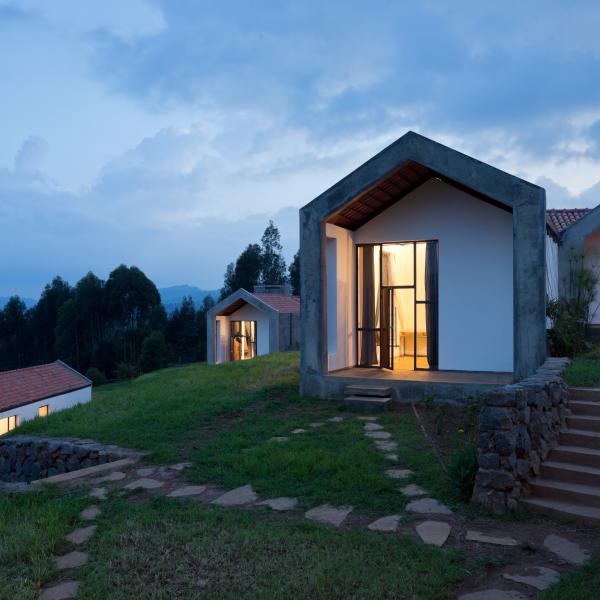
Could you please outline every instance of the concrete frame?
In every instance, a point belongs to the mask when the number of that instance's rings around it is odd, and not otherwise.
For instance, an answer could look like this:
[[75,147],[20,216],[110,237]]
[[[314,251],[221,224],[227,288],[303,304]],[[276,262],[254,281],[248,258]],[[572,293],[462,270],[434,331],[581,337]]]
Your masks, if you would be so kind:
[[545,330],[545,195],[544,189],[413,132],[409,132],[334,185],[300,210],[300,268],[302,289],[301,304],[301,394],[321,396],[325,394],[327,369],[326,322],[325,223],[327,219],[362,193],[386,178],[408,161],[413,161],[464,187],[510,208],[513,216],[514,378],[519,380],[534,373],[538,366],[543,363],[546,353]]
[[269,319],[269,353],[279,351],[279,311],[262,301],[254,295],[242,288],[240,289],[216,304],[207,312],[207,364],[215,364],[215,318],[223,311],[236,302],[242,300],[246,303],[267,314]]
[[569,299],[571,295],[571,288],[570,284],[571,274],[575,261],[579,262],[579,266],[582,266],[582,262],[584,255],[584,247],[586,238],[600,228],[600,207],[599,205],[562,232],[558,244],[558,287],[559,297],[565,299]]

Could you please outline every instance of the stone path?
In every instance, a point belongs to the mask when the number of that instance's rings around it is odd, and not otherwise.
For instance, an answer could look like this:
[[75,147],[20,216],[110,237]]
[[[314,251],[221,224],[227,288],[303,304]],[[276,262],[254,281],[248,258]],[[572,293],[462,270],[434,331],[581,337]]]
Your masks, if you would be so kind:
[[[413,472],[401,466],[386,468],[385,474],[399,483],[398,491],[410,500],[406,506],[406,512],[415,515],[439,515],[437,519],[402,523],[400,513],[382,516],[374,520],[354,513],[352,506],[333,506],[325,503],[305,511],[302,515],[307,520],[337,528],[365,527],[370,531],[385,535],[410,535],[428,545],[442,547],[451,539],[453,545],[459,544],[473,551],[488,546],[515,548],[531,541],[527,536],[509,535],[505,532],[499,533],[486,524],[472,529],[461,529],[461,522],[448,507],[427,495],[427,490],[412,482]],[[175,499],[190,498],[194,501],[212,504],[223,507],[262,507],[277,512],[295,511],[295,516],[300,517],[297,498],[285,497],[261,499],[250,484],[230,490],[222,490],[210,484],[202,485],[185,484],[174,479],[176,473],[192,466],[188,461],[168,466],[129,468],[90,481],[91,485],[102,483],[108,487],[91,487],[90,496],[101,501],[107,498],[109,490],[163,495]],[[506,564],[495,580],[489,582],[487,589],[473,591],[459,596],[459,600],[523,600],[552,585],[559,577],[559,571],[550,567],[557,559],[561,565],[582,565],[590,558],[589,552],[574,541],[557,535],[547,535],[541,544],[537,545],[539,564],[532,566]],[[365,436],[370,439],[386,459],[398,462],[398,455],[391,452],[399,447],[374,416],[360,416]],[[66,579],[42,589],[39,600],[59,600],[75,597],[80,584],[75,580]],[[82,567],[89,561],[88,553],[78,550],[74,550],[54,559],[57,570],[64,572]],[[82,548],[96,532],[96,524],[74,529],[66,538],[67,542]],[[297,428],[289,433],[296,435],[307,434],[329,423],[338,423],[345,419],[340,416],[307,425],[311,429]],[[94,503],[81,511],[81,521],[94,521],[103,511]],[[269,440],[283,443],[290,439],[288,435],[280,435]],[[548,556],[548,564],[541,564]],[[503,588],[515,585],[516,589]]]

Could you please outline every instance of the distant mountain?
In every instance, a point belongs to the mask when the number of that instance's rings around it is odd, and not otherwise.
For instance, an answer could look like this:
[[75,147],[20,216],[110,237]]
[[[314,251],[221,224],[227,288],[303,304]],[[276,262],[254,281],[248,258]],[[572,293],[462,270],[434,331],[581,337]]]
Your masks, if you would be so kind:
[[197,309],[200,305],[206,296],[211,296],[216,299],[219,294],[219,290],[203,290],[195,286],[183,285],[177,285],[164,288],[158,288],[160,294],[162,303],[165,307],[167,313],[170,313],[180,306],[184,297],[191,296]]
[[[31,308],[37,304],[37,300],[31,298],[21,297],[20,298],[25,304],[27,308]],[[0,297],[0,309],[3,309],[5,305],[6,305],[10,298],[11,297]]]

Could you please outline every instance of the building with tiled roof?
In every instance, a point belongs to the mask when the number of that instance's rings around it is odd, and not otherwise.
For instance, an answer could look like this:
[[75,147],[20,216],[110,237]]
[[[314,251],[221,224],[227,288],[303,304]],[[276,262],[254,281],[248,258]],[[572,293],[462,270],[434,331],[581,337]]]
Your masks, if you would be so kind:
[[553,235],[554,237],[559,238],[565,230],[591,211],[591,208],[570,208],[568,209],[547,209],[546,214],[546,219],[547,227]]
[[262,355],[280,351],[294,350],[299,348],[299,330],[300,298],[290,293],[286,286],[258,286],[253,294],[242,288],[219,302],[207,313],[207,363],[212,364],[249,359]]
[[6,433],[25,421],[38,416],[45,417],[50,413],[91,400],[92,382],[87,378],[61,361],[57,361],[52,363],[8,371],[0,372],[0,435]]

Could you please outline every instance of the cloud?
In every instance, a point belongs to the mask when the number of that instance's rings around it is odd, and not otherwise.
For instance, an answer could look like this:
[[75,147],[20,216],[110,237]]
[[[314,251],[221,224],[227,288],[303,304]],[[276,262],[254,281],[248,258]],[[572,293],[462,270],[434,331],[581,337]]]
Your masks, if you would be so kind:
[[30,136],[24,141],[15,158],[15,170],[22,173],[28,174],[32,174],[40,171],[48,152],[48,142],[43,138],[39,136]]

